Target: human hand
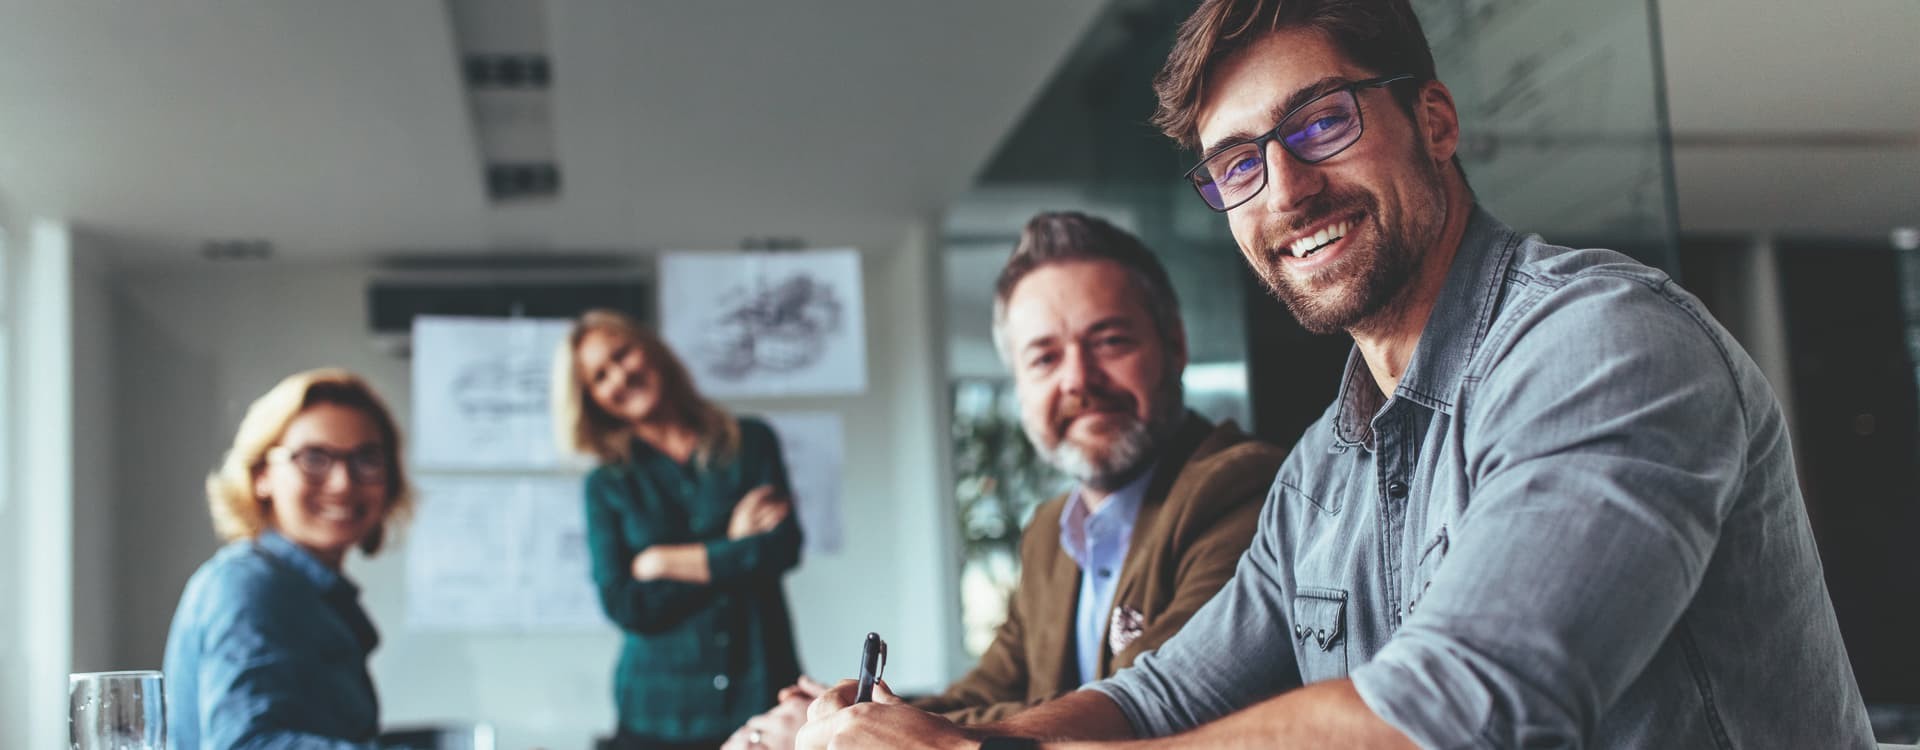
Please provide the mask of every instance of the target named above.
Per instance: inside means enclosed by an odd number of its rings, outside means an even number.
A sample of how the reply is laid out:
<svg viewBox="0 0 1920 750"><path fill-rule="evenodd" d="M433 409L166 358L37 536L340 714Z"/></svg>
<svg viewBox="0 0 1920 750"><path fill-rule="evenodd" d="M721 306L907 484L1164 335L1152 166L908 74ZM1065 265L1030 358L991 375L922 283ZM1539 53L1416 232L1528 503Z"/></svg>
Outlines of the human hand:
<svg viewBox="0 0 1920 750"><path fill-rule="evenodd" d="M795 735L806 721L806 713L812 698L795 697L782 699L774 708L751 718L722 745L721 750L793 750Z"/></svg>
<svg viewBox="0 0 1920 750"><path fill-rule="evenodd" d="M829 686L814 680L808 676L803 674L794 685L782 688L776 699L784 703L790 698L802 698L810 704L815 699L828 690ZM804 720L806 712L802 711L802 719Z"/></svg>
<svg viewBox="0 0 1920 750"><path fill-rule="evenodd" d="M972 750L980 740L943 717L911 707L898 698L882 680L875 683L872 702L853 705L857 681L844 680L822 693L808 708L808 721L795 738L795 750L857 750L861 748L916 748L928 750Z"/></svg>
<svg viewBox="0 0 1920 750"><path fill-rule="evenodd" d="M641 581L647 581L656 580L664 577L667 569L667 560L659 545L647 548L636 554L630 565L632 578Z"/></svg>
<svg viewBox="0 0 1920 750"><path fill-rule="evenodd" d="M748 492L735 507L730 517L727 532L728 539L733 540L768 532L784 520L791 510L790 500L784 495L779 493L770 485L763 485Z"/></svg>

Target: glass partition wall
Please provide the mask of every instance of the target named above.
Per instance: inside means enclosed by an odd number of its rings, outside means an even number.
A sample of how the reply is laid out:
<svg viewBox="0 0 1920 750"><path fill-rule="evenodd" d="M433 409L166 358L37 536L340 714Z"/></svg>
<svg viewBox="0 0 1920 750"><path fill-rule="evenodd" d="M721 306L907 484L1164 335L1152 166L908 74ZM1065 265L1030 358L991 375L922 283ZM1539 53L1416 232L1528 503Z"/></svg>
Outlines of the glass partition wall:
<svg viewBox="0 0 1920 750"><path fill-rule="evenodd" d="M1066 479L1042 464L1020 430L1011 382L991 343L990 322L994 279L1026 219L1042 210L1083 210L1137 233L1168 267L1180 298L1192 352L1184 380L1188 405L1211 419L1231 419L1264 438L1286 446L1330 402L1349 344L1344 337L1309 337L1247 272L1222 216L1209 210L1180 178L1193 159L1147 124L1155 105L1151 84L1192 1L1119 0L1104 11L994 155L975 186L948 210L944 232L947 344L952 405L953 495L964 552L959 583L968 651L977 654L989 644L1018 573L1018 535L1035 506L1069 487ZM1433 43L1440 76L1450 87L1462 112L1462 159L1478 199L1509 224L1565 244L1610 246L1672 271L1675 225L1652 3L1592 3L1575 0L1413 0Z"/></svg>

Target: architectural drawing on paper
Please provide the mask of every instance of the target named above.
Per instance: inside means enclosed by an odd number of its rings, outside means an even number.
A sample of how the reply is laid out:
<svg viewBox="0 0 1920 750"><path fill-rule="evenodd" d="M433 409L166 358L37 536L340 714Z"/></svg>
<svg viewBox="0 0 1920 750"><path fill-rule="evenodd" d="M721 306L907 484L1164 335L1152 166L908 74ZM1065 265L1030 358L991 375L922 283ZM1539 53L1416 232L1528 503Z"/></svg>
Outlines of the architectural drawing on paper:
<svg viewBox="0 0 1920 750"><path fill-rule="evenodd" d="M498 419L545 414L547 407L549 366L539 352L515 352L500 354L476 361L462 363L453 380L451 397L460 414L467 419Z"/></svg>
<svg viewBox="0 0 1920 750"><path fill-rule="evenodd" d="M767 252L676 252L660 258L660 318L662 335L684 360L703 394L717 398L768 396L853 394L866 390L864 303L859 252L847 249Z"/></svg>
<svg viewBox="0 0 1920 750"><path fill-rule="evenodd" d="M777 279L760 279L753 289L741 284L725 291L710 331L708 346L702 350L709 373L738 382L757 373L784 374L810 367L821 359L831 338L841 332L845 310L832 285L803 270Z"/></svg>

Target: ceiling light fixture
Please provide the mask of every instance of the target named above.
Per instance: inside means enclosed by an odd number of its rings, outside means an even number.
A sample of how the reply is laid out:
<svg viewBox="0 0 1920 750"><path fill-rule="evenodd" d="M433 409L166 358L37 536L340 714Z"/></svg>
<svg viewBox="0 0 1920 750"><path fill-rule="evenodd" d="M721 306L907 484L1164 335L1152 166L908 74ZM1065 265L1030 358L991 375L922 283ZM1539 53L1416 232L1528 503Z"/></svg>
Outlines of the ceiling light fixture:
<svg viewBox="0 0 1920 750"><path fill-rule="evenodd" d="M1891 240L1894 247L1899 250L1906 251L1920 250L1920 227L1905 226L1894 228L1891 233Z"/></svg>

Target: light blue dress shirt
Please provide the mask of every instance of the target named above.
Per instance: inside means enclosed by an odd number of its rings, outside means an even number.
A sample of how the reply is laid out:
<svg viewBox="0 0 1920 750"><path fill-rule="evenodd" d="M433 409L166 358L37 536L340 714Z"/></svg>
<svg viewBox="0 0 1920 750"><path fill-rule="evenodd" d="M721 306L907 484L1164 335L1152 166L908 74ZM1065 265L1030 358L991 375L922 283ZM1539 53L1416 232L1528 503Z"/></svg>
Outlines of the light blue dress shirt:
<svg viewBox="0 0 1920 750"><path fill-rule="evenodd" d="M1101 648L1117 581L1128 551L1135 520L1144 494L1151 481L1154 467L1150 467L1136 479L1113 492L1096 512L1089 513L1078 486L1069 497L1061 525L1061 546L1082 570L1075 621L1076 655L1082 684L1096 679Z"/></svg>
<svg viewBox="0 0 1920 750"><path fill-rule="evenodd" d="M222 548L191 577L183 593L169 633L164 660L170 747L174 750L358 750L371 747L378 729L378 703L365 663L379 638L358 602L358 588L288 539L268 530L254 540L235 541Z"/></svg>

